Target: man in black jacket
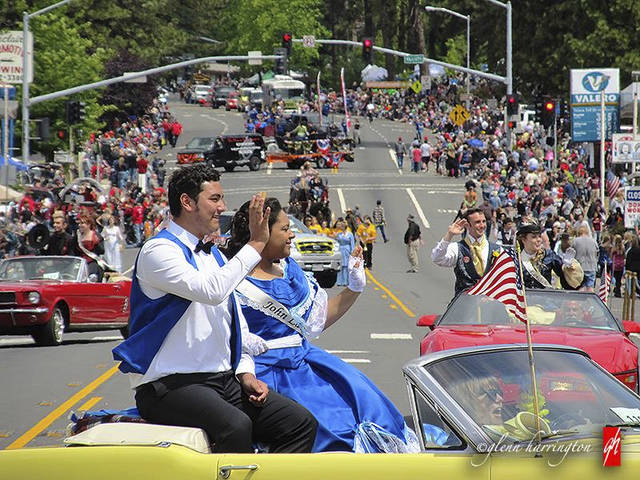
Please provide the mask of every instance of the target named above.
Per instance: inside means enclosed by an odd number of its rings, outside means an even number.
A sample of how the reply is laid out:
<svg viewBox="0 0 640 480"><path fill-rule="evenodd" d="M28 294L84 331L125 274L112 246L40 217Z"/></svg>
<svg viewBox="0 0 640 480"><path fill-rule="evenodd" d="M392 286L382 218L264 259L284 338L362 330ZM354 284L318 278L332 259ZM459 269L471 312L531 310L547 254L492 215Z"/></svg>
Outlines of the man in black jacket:
<svg viewBox="0 0 640 480"><path fill-rule="evenodd" d="M419 261L418 250L420 243L421 232L419 226L415 223L413 214L409 214L408 219L408 227L404 236L404 242L407 247L407 254L410 265L410 269L406 273L416 273L418 270Z"/></svg>
<svg viewBox="0 0 640 480"><path fill-rule="evenodd" d="M54 232L51 234L47 243L42 249L41 254L44 255L69 255L70 253L72 236L66 231L67 227L66 219L64 213L60 211L56 211L53 215L53 224Z"/></svg>

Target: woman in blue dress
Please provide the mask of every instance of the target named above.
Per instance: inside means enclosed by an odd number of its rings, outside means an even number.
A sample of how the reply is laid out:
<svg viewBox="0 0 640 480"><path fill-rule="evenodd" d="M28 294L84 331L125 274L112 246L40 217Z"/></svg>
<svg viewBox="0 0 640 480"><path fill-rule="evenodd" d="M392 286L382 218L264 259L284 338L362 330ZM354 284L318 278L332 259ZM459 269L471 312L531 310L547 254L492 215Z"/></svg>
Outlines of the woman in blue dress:
<svg viewBox="0 0 640 480"><path fill-rule="evenodd" d="M337 242L338 242L342 258L342 267L338 274L336 285L339 286L348 286L348 271L349 259L355 247L355 240L352 232L347 229L346 223L342 217L339 217L334 227L335 232L334 237Z"/></svg>
<svg viewBox="0 0 640 480"><path fill-rule="evenodd" d="M314 338L344 315L356 300L366 284L361 249L357 248L349 258L348 287L332 298L328 298L326 291L319 287L311 274L306 274L294 260L289 257L291 242L295 235L290 229L288 217L275 197L265 200L265 207L270 207L270 238L262 254L262 260L245 280L237 288L244 315L252 335L252 339L243 339L243 345L252 344L257 377L274 390L298 402L311 411L320 423L313 451L398 452L417 452L419 448L415 434L406 426L403 416L391 402L362 372L309 342L309 338ZM227 254L230 258L249 240L248 201L234 216Z"/></svg>

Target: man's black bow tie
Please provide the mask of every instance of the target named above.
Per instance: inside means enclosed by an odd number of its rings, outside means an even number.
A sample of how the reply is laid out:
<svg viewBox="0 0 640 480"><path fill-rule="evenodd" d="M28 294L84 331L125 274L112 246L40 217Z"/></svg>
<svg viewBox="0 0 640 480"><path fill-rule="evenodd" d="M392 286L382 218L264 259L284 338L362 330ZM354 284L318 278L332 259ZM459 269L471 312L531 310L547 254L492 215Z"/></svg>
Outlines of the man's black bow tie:
<svg viewBox="0 0 640 480"><path fill-rule="evenodd" d="M197 253L202 250L203 251L207 254L210 254L211 250L211 248L216 244L212 241L204 242L203 243L201 239L197 244L195 248L195 253Z"/></svg>

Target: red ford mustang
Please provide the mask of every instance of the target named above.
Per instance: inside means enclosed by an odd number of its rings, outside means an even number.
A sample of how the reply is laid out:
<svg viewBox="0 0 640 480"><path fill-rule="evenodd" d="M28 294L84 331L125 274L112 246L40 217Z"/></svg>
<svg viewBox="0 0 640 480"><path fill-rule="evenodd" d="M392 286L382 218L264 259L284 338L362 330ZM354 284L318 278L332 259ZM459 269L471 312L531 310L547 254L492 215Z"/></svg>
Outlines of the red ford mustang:
<svg viewBox="0 0 640 480"><path fill-rule="evenodd" d="M103 283L97 283L93 275L88 275L86 261L82 258L70 256L28 256L6 259L0 263L0 335L31 334L38 345L58 345L62 342L63 332L96 330L119 329L125 337L128 333L130 280L120 276L118 281Z"/></svg>
<svg viewBox="0 0 640 480"><path fill-rule="evenodd" d="M533 343L557 344L577 347L585 351L599 364L634 391L638 392L638 348L629 338L629 333L640 333L640 323L618 321L595 293L548 290L527 290L527 310ZM428 326L431 330L421 341L420 350L422 354L466 346L521 343L526 343L526 326L508 314L503 304L483 296L472 296L462 293L453 300L443 315L424 315L418 321L417 326Z"/></svg>

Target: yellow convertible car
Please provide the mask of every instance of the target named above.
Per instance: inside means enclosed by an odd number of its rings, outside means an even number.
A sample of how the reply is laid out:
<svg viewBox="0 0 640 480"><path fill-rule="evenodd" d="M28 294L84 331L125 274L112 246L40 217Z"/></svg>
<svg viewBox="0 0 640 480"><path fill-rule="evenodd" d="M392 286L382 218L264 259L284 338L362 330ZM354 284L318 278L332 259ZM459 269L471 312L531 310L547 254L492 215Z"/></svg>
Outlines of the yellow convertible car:
<svg viewBox="0 0 640 480"><path fill-rule="evenodd" d="M577 348L552 345L535 345L533 351L537 391L537 403L532 392L531 370L526 344L472 347L437 352L412 361L403 370L410 399L413 421L423 452L416 454L364 454L342 453L290 454L218 454L209 452L208 442L201 430L145 424L101 424L65 440L65 447L6 450L0 452L0 479L143 479L203 479L262 480L291 478L302 479L437 479L460 478L494 480L636 478L640 469L640 398ZM603 426L613 426L613 436L603 445ZM603 466L605 457L608 464L619 460L620 466Z"/></svg>

